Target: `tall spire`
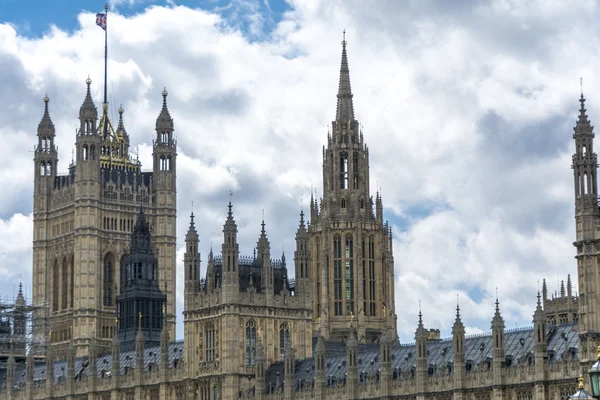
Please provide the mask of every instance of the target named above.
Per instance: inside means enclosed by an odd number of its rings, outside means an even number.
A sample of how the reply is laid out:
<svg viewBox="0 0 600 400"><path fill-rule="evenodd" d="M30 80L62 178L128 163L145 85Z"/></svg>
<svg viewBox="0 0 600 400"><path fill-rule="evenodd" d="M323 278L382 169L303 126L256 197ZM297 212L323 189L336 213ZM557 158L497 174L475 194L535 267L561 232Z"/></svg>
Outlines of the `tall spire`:
<svg viewBox="0 0 600 400"><path fill-rule="evenodd" d="M344 29L342 45L342 54L338 92L337 97L336 122L345 123L349 121L354 121L354 114L352 98L353 96L351 90L346 45L347 43L345 39L345 31Z"/></svg>
<svg viewBox="0 0 600 400"><path fill-rule="evenodd" d="M582 91L579 99L580 105L579 114L575 129L575 133L587 133L591 129L585 129L590 127L591 123L586 113L585 103L586 99L585 98Z"/></svg>
<svg viewBox="0 0 600 400"><path fill-rule="evenodd" d="M173 130L173 120L168 109L167 102L168 91L167 91L166 86L162 92L163 100L163 105L160 113L156 121L156 130Z"/></svg>

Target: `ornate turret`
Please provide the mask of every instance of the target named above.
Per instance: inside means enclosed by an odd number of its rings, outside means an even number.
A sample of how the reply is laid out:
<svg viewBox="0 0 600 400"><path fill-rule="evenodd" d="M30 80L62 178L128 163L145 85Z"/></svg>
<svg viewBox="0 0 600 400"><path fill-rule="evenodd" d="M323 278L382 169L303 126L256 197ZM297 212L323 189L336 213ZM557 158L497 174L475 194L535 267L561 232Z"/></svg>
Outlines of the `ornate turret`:
<svg viewBox="0 0 600 400"><path fill-rule="evenodd" d="M270 295L272 295L274 290L273 273L270 260L270 244L266 234L264 216L261 223L261 230L259 238L257 242L257 249L258 257L262 263L261 276L261 291Z"/></svg>
<svg viewBox="0 0 600 400"><path fill-rule="evenodd" d="M193 212L190 216L190 224L185 238L186 246L186 251L184 255L184 267L185 289L185 293L196 293L199 289L200 259L200 253L198 252L199 238L194 221L194 216Z"/></svg>
<svg viewBox="0 0 600 400"><path fill-rule="evenodd" d="M296 248L294 253L295 269L296 295L304 296L306 307L310 308L310 259L308 234L304 220L304 213L301 209L299 226L296 233Z"/></svg>
<svg viewBox="0 0 600 400"><path fill-rule="evenodd" d="M428 331L424 328L421 311L419 311L418 327L415 333L416 351L416 367L417 389L422 394L425 390L425 379L427 375L427 360L428 352L427 354Z"/></svg>
<svg viewBox="0 0 600 400"><path fill-rule="evenodd" d="M123 351L134 350L137 334L142 331L146 346L155 346L159 344L159 339L162 328L162 320L159 308L166 303L166 295L160 291L158 280L158 261L152 250L152 239L149 224L146 220L143 208L141 206L131 238L131 252L122 267L121 274L121 291L117 298L117 304L119 323L119 340Z"/></svg>
<svg viewBox="0 0 600 400"><path fill-rule="evenodd" d="M452 330L453 340L453 351L454 357L452 370L454 390L461 390L464 382L465 372L465 328L460 316L460 309L457 303L455 323L454 321Z"/></svg>
<svg viewBox="0 0 600 400"><path fill-rule="evenodd" d="M222 284L223 290L228 290L227 295L230 300L234 300L239 292L239 277L238 264L239 246L237 240L237 225L233 216L231 198L228 205L228 213L226 221L223 227L223 232L224 238L222 246Z"/></svg>
<svg viewBox="0 0 600 400"><path fill-rule="evenodd" d="M385 329L395 326L395 320L393 260L389 229L384 223L381 196L377 201L377 219L374 213L370 194L369 155L360 124L355 118L349 72L347 45L344 34L336 107L336 115L327 134L327 142L323 149L323 199L315 199L312 190L310 206L311 221L308 227L310 267L309 272L313 314L313 336L317 335L317 329L327 339L339 339L348 335L348 320L352 314L358 316L356 328L361 342L376 342ZM388 313L381 313L383 303Z"/></svg>
<svg viewBox="0 0 600 400"><path fill-rule="evenodd" d="M94 184L100 181L100 156L102 144L102 136L97 128L98 112L91 96L91 85L92 81L89 77L86 81L87 89L85 98L79 112L80 126L76 139L76 175L75 173L76 182L94 182Z"/></svg>

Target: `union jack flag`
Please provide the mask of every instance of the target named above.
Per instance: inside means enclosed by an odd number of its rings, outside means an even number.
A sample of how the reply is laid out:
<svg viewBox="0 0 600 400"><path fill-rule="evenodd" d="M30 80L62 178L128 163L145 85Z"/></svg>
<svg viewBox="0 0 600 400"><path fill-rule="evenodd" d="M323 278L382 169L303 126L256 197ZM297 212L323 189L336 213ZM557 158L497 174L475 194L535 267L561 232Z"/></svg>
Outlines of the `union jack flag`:
<svg viewBox="0 0 600 400"><path fill-rule="evenodd" d="M104 30L106 30L107 23L106 14L102 13L97 13L96 16L96 24L99 26Z"/></svg>

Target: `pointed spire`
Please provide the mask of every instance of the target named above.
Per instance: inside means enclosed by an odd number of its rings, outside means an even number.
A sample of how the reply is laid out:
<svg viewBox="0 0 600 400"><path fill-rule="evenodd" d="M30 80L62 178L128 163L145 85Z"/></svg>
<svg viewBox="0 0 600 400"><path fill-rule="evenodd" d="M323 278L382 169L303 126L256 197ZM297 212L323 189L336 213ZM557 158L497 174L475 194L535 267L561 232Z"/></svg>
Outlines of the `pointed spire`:
<svg viewBox="0 0 600 400"><path fill-rule="evenodd" d="M194 219L195 217L193 211L190 216L190 223L187 234L186 235L186 240L192 240L197 239L198 235L195 225Z"/></svg>
<svg viewBox="0 0 600 400"><path fill-rule="evenodd" d="M85 117L97 118L97 109L93 101L91 94L91 85L92 81L89 75L86 81L87 89L86 96L82 105L80 109L80 119L85 119ZM92 115L85 115L90 114Z"/></svg>
<svg viewBox="0 0 600 400"><path fill-rule="evenodd" d="M124 127L123 116L124 110L121 104L118 110L119 116L119 121L117 131L122 134L126 134L126 131Z"/></svg>
<svg viewBox="0 0 600 400"><path fill-rule="evenodd" d="M572 296L572 284L570 274L568 274L567 283L567 296L570 297Z"/></svg>
<svg viewBox="0 0 600 400"><path fill-rule="evenodd" d="M497 327L505 328L504 327L504 321L502 317L500 312L498 295L496 292L495 309L495 313L492 322L492 328Z"/></svg>
<svg viewBox="0 0 600 400"><path fill-rule="evenodd" d="M303 210L301 210L300 215L300 221L299 228L304 230L305 229L304 214Z"/></svg>
<svg viewBox="0 0 600 400"><path fill-rule="evenodd" d="M574 129L576 134L581 133L591 133L592 127L590 122L586 113L585 102L586 100L583 94L583 90L582 89L579 101L580 103L579 116L576 125Z"/></svg>
<svg viewBox="0 0 600 400"><path fill-rule="evenodd" d="M352 98L353 96L351 90L346 45L347 43L345 39L345 31L344 29L342 45L342 55L337 99L336 122L346 123L349 121L354 121L354 114Z"/></svg>
<svg viewBox="0 0 600 400"><path fill-rule="evenodd" d="M539 290L538 289L537 298L537 309L541 309L542 308L541 297Z"/></svg>
<svg viewBox="0 0 600 400"><path fill-rule="evenodd" d="M168 109L167 104L167 99L168 93L165 87L162 93L163 99L163 103L161 111L157 119L156 124L156 130L173 130L173 121Z"/></svg>
<svg viewBox="0 0 600 400"><path fill-rule="evenodd" d="M49 98L47 94L46 94L43 100L45 104L44 109L44 113L42 118L38 126L38 133L40 134L44 130L50 130L52 134L53 132L54 134L54 127L53 123L49 114Z"/></svg>

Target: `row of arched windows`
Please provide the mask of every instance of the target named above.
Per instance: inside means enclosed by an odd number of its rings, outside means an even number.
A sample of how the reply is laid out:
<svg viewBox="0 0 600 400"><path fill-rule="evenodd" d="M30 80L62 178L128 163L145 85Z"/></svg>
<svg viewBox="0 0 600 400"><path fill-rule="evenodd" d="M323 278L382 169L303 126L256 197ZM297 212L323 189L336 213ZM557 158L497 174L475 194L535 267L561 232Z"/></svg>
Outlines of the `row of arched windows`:
<svg viewBox="0 0 600 400"><path fill-rule="evenodd" d="M51 161L47 161L47 162L42 161L41 163L40 161L40 176L48 176L52 175L52 163Z"/></svg>
<svg viewBox="0 0 600 400"><path fill-rule="evenodd" d="M51 139L46 137L42 137L40 140L40 144L38 150L40 152L50 152L52 149L52 141Z"/></svg>
<svg viewBox="0 0 600 400"><path fill-rule="evenodd" d="M167 171L171 170L171 156L163 156L161 155L159 159L159 170L162 171Z"/></svg>
<svg viewBox="0 0 600 400"><path fill-rule="evenodd" d="M91 160L95 160L95 145L90 145L88 148L88 144L84 144L81 149L81 159L84 161Z"/></svg>
<svg viewBox="0 0 600 400"><path fill-rule="evenodd" d="M128 219L122 218L118 219L114 217L103 217L103 229L108 230L116 230L125 232L129 232L133 231L134 223L133 219Z"/></svg>

